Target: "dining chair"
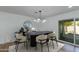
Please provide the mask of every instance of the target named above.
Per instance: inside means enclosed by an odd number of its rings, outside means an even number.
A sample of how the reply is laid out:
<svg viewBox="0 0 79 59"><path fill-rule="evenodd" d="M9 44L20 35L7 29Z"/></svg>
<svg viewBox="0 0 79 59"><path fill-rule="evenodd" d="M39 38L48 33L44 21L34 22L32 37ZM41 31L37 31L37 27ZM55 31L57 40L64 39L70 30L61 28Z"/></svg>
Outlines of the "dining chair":
<svg viewBox="0 0 79 59"><path fill-rule="evenodd" d="M28 49L28 44L27 36L25 36L21 33L16 33L15 35L16 39L14 43L16 44L15 48L17 53L19 44L24 43L24 47L25 45L27 49ZM26 46L26 45L27 45L27 46Z"/></svg>
<svg viewBox="0 0 79 59"><path fill-rule="evenodd" d="M49 45L48 44L49 40L47 39L47 35L40 35L36 37L36 42L40 44L41 46L41 52L43 52L43 45L46 44L48 49L48 53L49 51Z"/></svg>
<svg viewBox="0 0 79 59"><path fill-rule="evenodd" d="M48 37L48 39L52 41L53 49L54 49L54 42L53 41L56 41L57 48L58 46L58 45L55 33L49 33L47 37Z"/></svg>

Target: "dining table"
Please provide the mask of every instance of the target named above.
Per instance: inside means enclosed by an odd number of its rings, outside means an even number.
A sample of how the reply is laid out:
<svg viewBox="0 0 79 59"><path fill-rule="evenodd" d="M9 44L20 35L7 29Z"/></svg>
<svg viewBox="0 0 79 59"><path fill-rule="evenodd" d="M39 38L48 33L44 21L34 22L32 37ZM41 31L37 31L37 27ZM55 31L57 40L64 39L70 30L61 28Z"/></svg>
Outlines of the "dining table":
<svg viewBox="0 0 79 59"><path fill-rule="evenodd" d="M28 34L30 42L30 46L32 47L36 47L37 46L36 37L43 34L46 35L53 32L54 31L31 31L33 32L28 32Z"/></svg>

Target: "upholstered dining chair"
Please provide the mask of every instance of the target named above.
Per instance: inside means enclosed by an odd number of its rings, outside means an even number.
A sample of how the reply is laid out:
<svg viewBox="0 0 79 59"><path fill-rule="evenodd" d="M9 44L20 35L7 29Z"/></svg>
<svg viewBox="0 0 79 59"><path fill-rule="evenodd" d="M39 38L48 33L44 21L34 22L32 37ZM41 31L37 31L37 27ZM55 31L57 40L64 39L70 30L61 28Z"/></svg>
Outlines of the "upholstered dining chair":
<svg viewBox="0 0 79 59"><path fill-rule="evenodd" d="M41 52L43 52L43 45L46 44L48 49L48 53L49 51L49 45L48 44L49 40L47 39L47 35L40 35L36 37L36 42L40 44L41 46Z"/></svg>
<svg viewBox="0 0 79 59"><path fill-rule="evenodd" d="M48 39L52 41L53 49L54 49L54 42L53 41L56 41L57 48L58 46L58 45L55 33L49 33L47 37L48 37Z"/></svg>
<svg viewBox="0 0 79 59"><path fill-rule="evenodd" d="M25 45L27 49L28 49L28 44L27 36L25 36L21 33L16 33L15 38L16 36L15 44L16 44L15 48L17 53L19 44L24 43L24 47ZM27 46L26 46L26 45L27 45Z"/></svg>

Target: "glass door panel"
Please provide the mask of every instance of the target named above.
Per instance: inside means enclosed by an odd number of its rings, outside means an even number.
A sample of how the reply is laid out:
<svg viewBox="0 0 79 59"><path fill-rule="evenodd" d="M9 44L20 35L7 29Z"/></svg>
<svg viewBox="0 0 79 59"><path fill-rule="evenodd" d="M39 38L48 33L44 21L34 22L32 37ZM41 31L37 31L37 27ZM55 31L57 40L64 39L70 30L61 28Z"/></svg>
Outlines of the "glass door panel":
<svg viewBox="0 0 79 59"><path fill-rule="evenodd" d="M76 19L75 22L75 29L76 27L75 32L76 32L75 35L75 44L79 44L79 19Z"/></svg>
<svg viewBox="0 0 79 59"><path fill-rule="evenodd" d="M74 23L73 19L69 19L71 20L65 20L59 21L59 39L65 41L72 43L74 43Z"/></svg>

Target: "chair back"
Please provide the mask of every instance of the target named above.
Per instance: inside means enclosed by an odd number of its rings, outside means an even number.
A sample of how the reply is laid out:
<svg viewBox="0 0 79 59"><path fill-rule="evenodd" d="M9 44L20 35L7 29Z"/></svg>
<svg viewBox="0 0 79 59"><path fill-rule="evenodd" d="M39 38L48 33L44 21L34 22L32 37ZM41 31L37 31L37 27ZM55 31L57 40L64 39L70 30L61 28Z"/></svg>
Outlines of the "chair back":
<svg viewBox="0 0 79 59"><path fill-rule="evenodd" d="M21 39L22 34L18 33L15 34L16 39Z"/></svg>
<svg viewBox="0 0 79 59"><path fill-rule="evenodd" d="M49 33L47 37L49 40L55 40L56 38L56 37L55 33Z"/></svg>
<svg viewBox="0 0 79 59"><path fill-rule="evenodd" d="M22 33L16 33L16 39L20 39L20 42L22 40L23 41L27 40L27 36L22 35Z"/></svg>
<svg viewBox="0 0 79 59"><path fill-rule="evenodd" d="M45 41L47 40L47 35L40 35L36 37L36 42Z"/></svg>

